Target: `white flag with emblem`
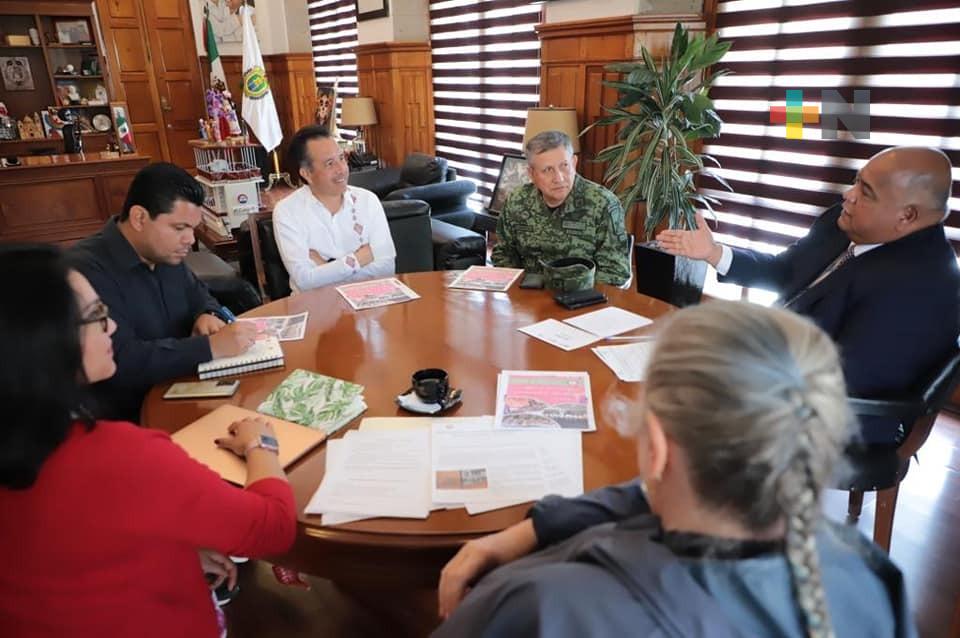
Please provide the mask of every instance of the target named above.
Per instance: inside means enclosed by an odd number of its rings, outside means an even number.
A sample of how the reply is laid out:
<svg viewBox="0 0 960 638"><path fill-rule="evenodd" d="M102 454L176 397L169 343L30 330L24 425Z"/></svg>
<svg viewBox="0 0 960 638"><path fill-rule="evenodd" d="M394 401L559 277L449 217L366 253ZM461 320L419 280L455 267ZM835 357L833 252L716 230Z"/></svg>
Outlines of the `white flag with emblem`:
<svg viewBox="0 0 960 638"><path fill-rule="evenodd" d="M240 7L243 38L243 57L242 61L243 81L242 115L268 153L277 147L282 139L282 134L275 104L265 73L263 61L248 7Z"/></svg>

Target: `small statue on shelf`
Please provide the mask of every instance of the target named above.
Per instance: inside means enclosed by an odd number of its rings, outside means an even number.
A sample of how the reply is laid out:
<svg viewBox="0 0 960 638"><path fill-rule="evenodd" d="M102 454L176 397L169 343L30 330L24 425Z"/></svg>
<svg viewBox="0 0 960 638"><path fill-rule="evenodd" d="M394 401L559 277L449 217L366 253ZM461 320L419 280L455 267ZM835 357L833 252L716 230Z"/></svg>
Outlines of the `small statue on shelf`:
<svg viewBox="0 0 960 638"><path fill-rule="evenodd" d="M43 139L44 135L41 124L41 120L38 113L34 113L33 116L29 115L25 116L22 121L17 122L18 129L21 139Z"/></svg>

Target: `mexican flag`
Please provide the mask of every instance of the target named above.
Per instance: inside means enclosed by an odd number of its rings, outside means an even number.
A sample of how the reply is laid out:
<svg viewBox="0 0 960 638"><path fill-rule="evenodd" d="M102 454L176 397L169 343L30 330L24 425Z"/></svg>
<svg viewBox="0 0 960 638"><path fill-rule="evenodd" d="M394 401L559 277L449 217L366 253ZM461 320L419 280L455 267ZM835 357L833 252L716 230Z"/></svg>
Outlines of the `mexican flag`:
<svg viewBox="0 0 960 638"><path fill-rule="evenodd" d="M209 15L209 9L205 8L204 13L205 19L206 49L211 71L210 80L211 87L215 85L218 79L226 87L226 79L216 42L215 35Z"/></svg>
<svg viewBox="0 0 960 638"><path fill-rule="evenodd" d="M278 146L283 137L275 104L265 72L263 61L256 35L249 13L249 7L241 6L241 13L243 45L242 67L243 73L243 89L242 116L268 153Z"/></svg>

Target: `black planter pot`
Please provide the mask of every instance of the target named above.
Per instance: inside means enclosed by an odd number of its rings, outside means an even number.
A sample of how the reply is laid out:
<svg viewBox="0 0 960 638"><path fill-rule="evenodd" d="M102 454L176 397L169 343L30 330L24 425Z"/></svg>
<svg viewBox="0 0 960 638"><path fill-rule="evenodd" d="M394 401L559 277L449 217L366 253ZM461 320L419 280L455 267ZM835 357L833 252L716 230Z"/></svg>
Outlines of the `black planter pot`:
<svg viewBox="0 0 960 638"><path fill-rule="evenodd" d="M704 261L671 255L657 248L656 242L646 242L635 245L637 292L668 302L678 307L683 307L696 304L700 302L708 264Z"/></svg>

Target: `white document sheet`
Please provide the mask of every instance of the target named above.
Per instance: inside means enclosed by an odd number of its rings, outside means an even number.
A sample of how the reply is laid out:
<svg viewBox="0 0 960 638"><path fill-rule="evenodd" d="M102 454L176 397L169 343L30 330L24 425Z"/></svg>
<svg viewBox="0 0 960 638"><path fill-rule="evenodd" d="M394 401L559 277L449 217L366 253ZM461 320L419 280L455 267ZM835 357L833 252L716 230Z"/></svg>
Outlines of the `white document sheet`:
<svg viewBox="0 0 960 638"><path fill-rule="evenodd" d="M598 341L601 337L571 326L554 319L548 319L543 321L520 328L518 330L566 351L570 351Z"/></svg>
<svg viewBox="0 0 960 638"><path fill-rule="evenodd" d="M585 331L601 337L609 337L634 330L652 323L651 319L635 313L616 307L611 306L563 320L564 322Z"/></svg>
<svg viewBox="0 0 960 638"><path fill-rule="evenodd" d="M320 486L305 510L308 514L327 513L348 514L383 517L426 518L431 510L429 483L430 433L425 429L404 429L395 431L350 432L342 439L343 443L342 459L329 467Z"/></svg>
<svg viewBox="0 0 960 638"><path fill-rule="evenodd" d="M593 347L592 351L612 370L620 380L627 382L641 382L645 380L646 368L655 345L654 341L646 341L622 345Z"/></svg>
<svg viewBox="0 0 960 638"><path fill-rule="evenodd" d="M481 420L468 421L455 419L437 419L433 424L431 496L434 502L460 502L465 504L469 513L492 510L538 499L551 492L573 497L583 492L581 437L577 431L515 431L493 430L492 418Z"/></svg>

